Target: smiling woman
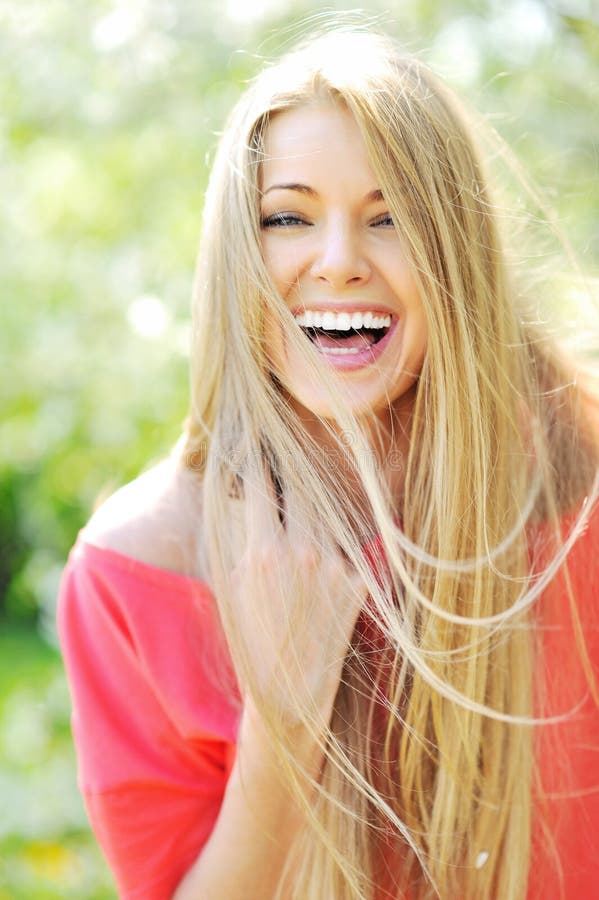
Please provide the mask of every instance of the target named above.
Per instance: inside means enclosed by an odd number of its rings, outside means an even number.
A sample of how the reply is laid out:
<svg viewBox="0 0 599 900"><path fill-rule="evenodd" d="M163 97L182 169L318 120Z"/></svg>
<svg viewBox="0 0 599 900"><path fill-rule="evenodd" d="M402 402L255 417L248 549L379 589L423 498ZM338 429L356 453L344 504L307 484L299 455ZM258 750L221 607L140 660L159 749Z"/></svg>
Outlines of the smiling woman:
<svg viewBox="0 0 599 900"><path fill-rule="evenodd" d="M547 334L528 316L524 281L504 246L501 209L492 197L473 135L480 132L455 98L425 66L376 33L336 30L301 47L262 73L241 99L223 135L209 185L193 302L192 399L184 434L169 459L121 490L99 509L78 538L62 582L59 625L72 691L81 785L95 830L126 900L267 900L429 900L573 900L594 895L599 874L599 690L598 401Z"/></svg>
<svg viewBox="0 0 599 900"><path fill-rule="evenodd" d="M266 133L262 168L262 245L266 267L275 287L299 325L305 327L323 361L337 373L341 394L354 414L368 409L388 418L391 406L410 389L421 369L426 347L427 327L423 304L386 202L371 167L364 139L353 114L344 104L330 100L317 102L275 115ZM331 418L330 402L319 374L309 370L285 340L285 328L277 328L271 320L266 325L271 364L275 373L295 401L317 415Z"/></svg>

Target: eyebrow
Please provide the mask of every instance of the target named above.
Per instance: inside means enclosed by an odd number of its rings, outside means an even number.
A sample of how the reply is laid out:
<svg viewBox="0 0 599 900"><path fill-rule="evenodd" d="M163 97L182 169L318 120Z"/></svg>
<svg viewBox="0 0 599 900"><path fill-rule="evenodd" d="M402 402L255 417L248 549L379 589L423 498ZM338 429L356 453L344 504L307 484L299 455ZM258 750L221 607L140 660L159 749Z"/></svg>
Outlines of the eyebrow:
<svg viewBox="0 0 599 900"><path fill-rule="evenodd" d="M269 186L262 194L263 197L273 190L286 190L295 191L313 197L317 196L317 191L308 185L292 182L290 183L282 183ZM364 200L369 203L384 200L382 192L378 187L365 196Z"/></svg>

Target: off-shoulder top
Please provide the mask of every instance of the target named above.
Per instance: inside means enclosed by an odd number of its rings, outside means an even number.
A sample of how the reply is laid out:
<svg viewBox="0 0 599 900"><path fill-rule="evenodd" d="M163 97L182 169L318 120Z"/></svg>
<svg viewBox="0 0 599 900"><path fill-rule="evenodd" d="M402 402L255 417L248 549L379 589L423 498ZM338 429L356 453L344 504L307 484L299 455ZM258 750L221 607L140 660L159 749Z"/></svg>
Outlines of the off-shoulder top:
<svg viewBox="0 0 599 900"><path fill-rule="evenodd" d="M78 781L94 831L113 872L120 896L126 900L167 900L202 849L216 821L234 759L241 704L219 626L213 595L206 583L147 564L89 542L82 531L71 553L61 583L58 617L59 632L72 698L72 728L78 756ZM555 844L556 856L548 849L540 816L533 829L533 851L528 900L590 900L599 896L599 711L592 699L580 660L563 582L558 578L538 603L538 625L543 647L537 675L546 710L576 712L559 725L537 727L535 744L541 784L536 790L536 801ZM570 572L594 674L599 678L599 514L594 513L590 526L570 551Z"/></svg>

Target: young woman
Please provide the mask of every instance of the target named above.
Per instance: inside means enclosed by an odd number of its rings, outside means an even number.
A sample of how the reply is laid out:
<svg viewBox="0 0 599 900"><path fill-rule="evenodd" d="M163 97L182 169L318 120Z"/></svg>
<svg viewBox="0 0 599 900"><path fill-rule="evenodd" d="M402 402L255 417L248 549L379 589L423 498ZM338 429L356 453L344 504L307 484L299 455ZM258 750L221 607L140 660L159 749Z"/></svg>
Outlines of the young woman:
<svg viewBox="0 0 599 900"><path fill-rule="evenodd" d="M120 491L98 510L78 538L63 579L58 620L72 692L81 786L91 821L124 898L192 900L379 898L577 898L594 896L599 875L598 547L597 404L528 312L531 293L504 241L513 224L491 195L473 136L481 128L418 60L402 57L390 40L360 31L336 31L312 41L263 72L239 103L224 135L209 184L194 299L192 403L184 434L170 458Z"/></svg>

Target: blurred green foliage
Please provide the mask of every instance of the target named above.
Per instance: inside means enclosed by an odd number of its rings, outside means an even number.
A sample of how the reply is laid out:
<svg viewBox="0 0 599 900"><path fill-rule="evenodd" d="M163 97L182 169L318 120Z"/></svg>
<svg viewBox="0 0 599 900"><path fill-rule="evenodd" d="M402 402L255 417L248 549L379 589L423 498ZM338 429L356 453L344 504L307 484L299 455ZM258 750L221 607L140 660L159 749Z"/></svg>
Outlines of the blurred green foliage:
<svg viewBox="0 0 599 900"><path fill-rule="evenodd" d="M0 336L7 374L0 389L2 408L0 486L0 587L5 614L31 620L48 607L45 623L51 622L56 580L67 550L98 495L127 479L174 443L186 410L188 305L208 161L227 110L265 55L293 41L300 31L295 22L316 10L307 3L177 2L152 2L67 4L58 0L0 2L0 94L4 98L0 132L2 152L2 325ZM599 237L595 226L597 199L599 26L584 16L584 0L551 4L533 0L473 2L413 0L390 7L371 5L370 16L418 50L491 117L529 166L560 214L564 229L592 266L599 260Z"/></svg>
<svg viewBox="0 0 599 900"><path fill-rule="evenodd" d="M66 554L95 501L165 452L177 438L187 403L188 309L204 187L217 133L237 95L265 58L294 41L301 32L299 20L322 21L320 7L301 0L91 0L79 5L57 0L0 0L0 216L3 238L0 248L0 345L6 368L0 389L0 609L3 623L0 644L0 785L5 813L0 836L0 900L7 897L109 897L111 880L85 831L85 820L74 784L74 762L68 739L68 700L55 644L54 617L57 585ZM420 53L494 122L540 185L588 271L599 269L599 234L595 223L599 197L599 28L590 0L406 0L365 4L366 15ZM346 6L332 2L328 16Z"/></svg>
<svg viewBox="0 0 599 900"><path fill-rule="evenodd" d="M66 899L108 900L115 896L112 880L101 855L90 836L83 805L75 787L75 762L69 727L70 703L59 654L30 629L5 624L0 634L0 796L2 800L2 816L0 820L0 900L62 900Z"/></svg>

